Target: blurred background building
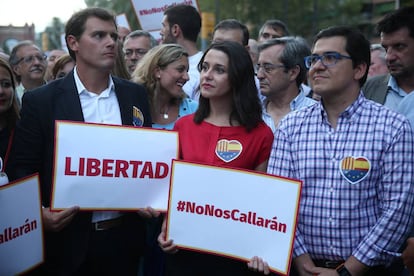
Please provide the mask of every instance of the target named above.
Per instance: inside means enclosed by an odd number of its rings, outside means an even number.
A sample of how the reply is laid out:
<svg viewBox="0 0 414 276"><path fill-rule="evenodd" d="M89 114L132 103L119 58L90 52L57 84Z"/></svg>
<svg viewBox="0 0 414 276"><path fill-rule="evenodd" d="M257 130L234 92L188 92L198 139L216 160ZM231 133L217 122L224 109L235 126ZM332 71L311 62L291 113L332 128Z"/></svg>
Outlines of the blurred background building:
<svg viewBox="0 0 414 276"><path fill-rule="evenodd" d="M9 53L14 46L15 45L20 41L25 40L30 40L34 41L35 39L35 28L34 24L30 25L26 24L23 26L14 26L10 25L6 26L0 26L0 48L2 48L4 52Z"/></svg>

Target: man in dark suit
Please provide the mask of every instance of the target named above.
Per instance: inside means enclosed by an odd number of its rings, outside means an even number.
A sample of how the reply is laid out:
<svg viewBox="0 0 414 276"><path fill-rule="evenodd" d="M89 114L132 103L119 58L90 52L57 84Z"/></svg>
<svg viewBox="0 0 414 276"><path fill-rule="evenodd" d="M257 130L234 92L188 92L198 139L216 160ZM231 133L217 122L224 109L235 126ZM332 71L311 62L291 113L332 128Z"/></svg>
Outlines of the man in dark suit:
<svg viewBox="0 0 414 276"><path fill-rule="evenodd" d="M362 89L367 98L382 104L394 110L399 111L399 105L406 95L414 91L414 7L406 7L394 11L386 15L383 19L379 21L376 27L381 37L381 43L386 51L386 61L389 72L389 74L370 78L366 83Z"/></svg>
<svg viewBox="0 0 414 276"><path fill-rule="evenodd" d="M364 95L369 99L381 104L384 104L385 102L388 91L388 84L390 77L389 73L385 75L380 75L369 78L368 80L362 89L363 89Z"/></svg>
<svg viewBox="0 0 414 276"><path fill-rule="evenodd" d="M105 124L151 126L149 107L145 89L140 85L114 77L110 74L116 59L117 28L113 15L105 9L97 8L87 8L76 13L67 21L65 39L71 56L76 62L76 66L70 74L63 78L26 93L23 99L21 114L21 119L16 128L7 171L11 179L17 179L38 172L40 177L43 210L42 215L45 234L45 263L31 273L42 275L137 275L139 259L143 250L145 235L142 218L136 213L107 212L80 212L79 207L75 206L60 212L50 212L50 203L53 165L55 120L80 121ZM82 144L82 135L76 138ZM141 145L130 145L136 147Z"/></svg>
<svg viewBox="0 0 414 276"><path fill-rule="evenodd" d="M386 63L390 74L374 77L368 80L362 90L367 98L384 105L406 116L413 126L413 116L412 109L414 105L414 98L412 94L414 90L414 7L405 7L391 12L378 22L376 28L381 37L381 43L386 51ZM410 236L407 240L402 256L402 261L405 266L405 270L401 275L410 275L414 274L414 229L412 229ZM394 267L402 266L402 264L396 263Z"/></svg>

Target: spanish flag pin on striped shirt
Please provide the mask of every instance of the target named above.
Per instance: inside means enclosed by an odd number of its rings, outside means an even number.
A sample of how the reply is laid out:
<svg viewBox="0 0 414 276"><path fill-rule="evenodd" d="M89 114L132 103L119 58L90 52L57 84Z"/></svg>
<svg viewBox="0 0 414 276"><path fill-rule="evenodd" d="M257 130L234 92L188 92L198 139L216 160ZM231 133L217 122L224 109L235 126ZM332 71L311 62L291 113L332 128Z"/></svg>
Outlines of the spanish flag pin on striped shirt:
<svg viewBox="0 0 414 276"><path fill-rule="evenodd" d="M344 158L343 158L340 165L340 170L342 175L346 180L352 184L355 184L361 181L367 177L369 173L371 168L371 164L367 158L362 156L358 157L349 156Z"/></svg>

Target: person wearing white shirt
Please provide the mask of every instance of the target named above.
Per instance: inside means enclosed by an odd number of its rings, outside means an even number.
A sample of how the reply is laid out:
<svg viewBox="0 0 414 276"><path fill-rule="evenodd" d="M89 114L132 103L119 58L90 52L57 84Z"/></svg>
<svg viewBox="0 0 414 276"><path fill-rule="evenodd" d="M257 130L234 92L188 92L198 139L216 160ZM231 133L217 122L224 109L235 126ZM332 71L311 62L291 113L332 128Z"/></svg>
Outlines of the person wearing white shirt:
<svg viewBox="0 0 414 276"><path fill-rule="evenodd" d="M55 122L59 120L117 125L143 126L151 127L151 118L146 91L141 85L110 75L115 63L118 38L115 16L107 10L99 8L86 8L72 15L66 24L65 37L71 57L76 61L76 67L66 76L31 91L26 92L23 98L20 121L16 126L9 158L6 169L12 181L35 173L39 174L40 190L42 197L42 215L45 245L44 263L33 271L33 275L137 275L139 260L143 253L145 238L144 222L141 217L147 215L144 211L140 212L96 211L80 210L80 206L72 206L61 211L51 210L52 185L54 177L54 156ZM73 136L83 147L87 146L80 133ZM74 148L77 154L82 154L81 148ZM133 147L146 145L124 145ZM139 119L135 119L136 114L140 114ZM99 176L93 180L99 182Z"/></svg>
<svg viewBox="0 0 414 276"><path fill-rule="evenodd" d="M180 4L178 5L171 6L164 11L164 15L162 21L162 28L160 32L161 37L161 41L163 44L174 43L181 45L189 54L189 71L188 69L189 79L183 87L184 92L192 99L198 101L199 94L200 76L197 66L202 56L202 52L197 49L197 39L201 29L201 17L196 8L190 5Z"/></svg>

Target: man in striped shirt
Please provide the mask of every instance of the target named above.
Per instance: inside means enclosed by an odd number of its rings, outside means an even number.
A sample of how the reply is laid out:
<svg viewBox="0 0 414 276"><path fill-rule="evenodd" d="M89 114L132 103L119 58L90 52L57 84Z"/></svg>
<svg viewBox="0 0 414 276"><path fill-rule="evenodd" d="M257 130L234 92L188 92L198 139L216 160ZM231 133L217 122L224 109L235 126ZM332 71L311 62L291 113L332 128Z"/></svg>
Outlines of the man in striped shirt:
<svg viewBox="0 0 414 276"><path fill-rule="evenodd" d="M321 102L288 115L282 120L276 133L267 173L303 180L297 230L294 247L294 268L299 275L398 275L388 267L400 254L413 222L413 213L414 199L413 180L414 154L412 129L406 118L380 105L366 99L360 91L366 79L370 62L370 44L360 32L347 27L331 27L320 32L315 38L311 55L305 58L313 91L323 97Z"/></svg>

